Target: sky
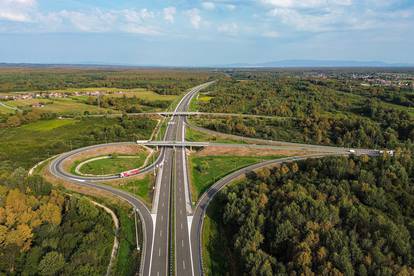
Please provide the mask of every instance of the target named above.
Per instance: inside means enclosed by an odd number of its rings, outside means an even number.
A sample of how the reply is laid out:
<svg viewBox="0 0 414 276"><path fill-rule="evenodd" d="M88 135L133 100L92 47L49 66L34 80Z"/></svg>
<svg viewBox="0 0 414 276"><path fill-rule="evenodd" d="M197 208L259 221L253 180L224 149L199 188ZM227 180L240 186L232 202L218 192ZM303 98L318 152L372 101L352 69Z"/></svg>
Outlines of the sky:
<svg viewBox="0 0 414 276"><path fill-rule="evenodd" d="M238 63L256 63L291 59L326 60L382 61L392 63L414 63L414 0L211 0L207 1L195 0L135 0L0 0L0 62L49 63L79 63L180 66L209 66Z"/></svg>

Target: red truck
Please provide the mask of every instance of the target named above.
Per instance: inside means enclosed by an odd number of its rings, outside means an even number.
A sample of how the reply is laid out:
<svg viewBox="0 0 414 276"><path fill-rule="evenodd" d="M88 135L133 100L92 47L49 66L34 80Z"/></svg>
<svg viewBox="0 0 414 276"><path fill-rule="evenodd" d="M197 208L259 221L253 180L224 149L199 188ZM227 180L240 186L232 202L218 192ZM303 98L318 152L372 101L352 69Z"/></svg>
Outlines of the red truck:
<svg viewBox="0 0 414 276"><path fill-rule="evenodd" d="M133 169L128 171L122 172L120 173L120 177L122 178L132 176L137 174L141 171L138 169Z"/></svg>

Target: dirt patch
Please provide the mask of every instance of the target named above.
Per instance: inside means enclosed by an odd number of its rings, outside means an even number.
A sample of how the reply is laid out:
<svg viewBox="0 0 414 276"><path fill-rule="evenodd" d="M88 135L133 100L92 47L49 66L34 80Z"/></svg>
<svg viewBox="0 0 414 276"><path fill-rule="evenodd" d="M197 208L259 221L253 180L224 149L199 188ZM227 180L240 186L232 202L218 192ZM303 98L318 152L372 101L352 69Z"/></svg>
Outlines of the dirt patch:
<svg viewBox="0 0 414 276"><path fill-rule="evenodd" d="M69 190L73 191L77 193L83 194L99 198L104 198L110 201L110 203L120 205L128 208L132 207L126 202L108 192L96 189L79 186L69 181L64 180L56 177L50 173L48 167L49 164L42 169L41 174L45 179L47 181L51 183L56 186L62 186Z"/></svg>
<svg viewBox="0 0 414 276"><path fill-rule="evenodd" d="M116 153L117 154L126 154L130 155L137 154L143 151L148 152L148 149L139 145L110 145L106 147L95 148L83 151L68 158L62 163L63 169L69 172L72 165L75 161L82 161L94 157L104 155L108 155Z"/></svg>
<svg viewBox="0 0 414 276"><path fill-rule="evenodd" d="M288 150L267 148L263 148L257 149L259 148L237 147L216 147L212 146L210 147L206 147L199 151L193 152L195 156L214 156L221 155L244 156L271 156L275 155L292 156L296 156L305 155L310 153L309 151L297 150Z"/></svg>

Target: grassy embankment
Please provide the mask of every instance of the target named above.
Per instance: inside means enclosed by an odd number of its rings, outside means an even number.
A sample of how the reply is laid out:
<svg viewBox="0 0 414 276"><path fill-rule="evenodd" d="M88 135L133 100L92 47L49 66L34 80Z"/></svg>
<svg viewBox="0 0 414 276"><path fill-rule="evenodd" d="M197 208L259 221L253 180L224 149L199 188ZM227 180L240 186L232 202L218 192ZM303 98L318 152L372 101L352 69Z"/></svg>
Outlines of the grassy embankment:
<svg viewBox="0 0 414 276"><path fill-rule="evenodd" d="M151 206L152 200L152 195L153 189L152 191L153 184L155 180L153 174L149 173L147 173L143 178L134 180L130 180L115 187L124 190L133 194L134 194L140 198L149 206Z"/></svg>
<svg viewBox="0 0 414 276"><path fill-rule="evenodd" d="M280 158L283 156L264 156L260 157L246 156L190 156L190 167L192 191L192 198L193 202L197 202L201 195L212 185L217 181L226 175L232 172L252 164L267 160Z"/></svg>
<svg viewBox="0 0 414 276"><path fill-rule="evenodd" d="M202 248L203 270L205 275L225 275L229 270L228 266L234 262L227 239L223 229L220 225L219 220L222 209L219 201L216 196L210 203L207 209L203 224L202 235Z"/></svg>
<svg viewBox="0 0 414 276"><path fill-rule="evenodd" d="M185 136L187 141L196 142L210 142L219 143L240 144L244 144L247 142L240 140L223 138L218 135L218 136L205 133L191 128L187 128Z"/></svg>

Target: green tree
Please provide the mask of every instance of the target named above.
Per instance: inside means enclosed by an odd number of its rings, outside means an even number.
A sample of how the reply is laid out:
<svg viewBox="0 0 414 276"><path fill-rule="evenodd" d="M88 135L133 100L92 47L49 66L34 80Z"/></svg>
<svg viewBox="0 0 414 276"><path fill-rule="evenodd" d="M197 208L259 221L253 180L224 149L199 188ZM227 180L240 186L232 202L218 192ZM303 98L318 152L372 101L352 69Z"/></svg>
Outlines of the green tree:
<svg viewBox="0 0 414 276"><path fill-rule="evenodd" d="M39 264L38 270L41 275L56 275L63 268L65 264L65 260L62 254L55 251L50 251L52 252L47 253L42 259Z"/></svg>

